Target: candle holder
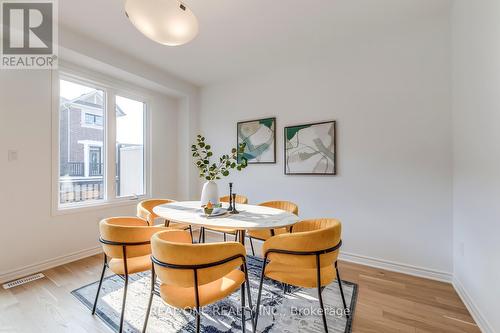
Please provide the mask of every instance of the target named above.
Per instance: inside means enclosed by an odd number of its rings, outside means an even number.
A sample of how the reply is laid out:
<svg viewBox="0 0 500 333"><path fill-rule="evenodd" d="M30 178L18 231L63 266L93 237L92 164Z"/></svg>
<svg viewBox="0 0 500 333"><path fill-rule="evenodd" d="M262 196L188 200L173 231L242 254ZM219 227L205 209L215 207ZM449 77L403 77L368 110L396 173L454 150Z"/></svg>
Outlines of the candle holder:
<svg viewBox="0 0 500 333"><path fill-rule="evenodd" d="M230 213L233 209L233 203L232 188L233 184L231 181L229 184L229 205L228 210Z"/></svg>
<svg viewBox="0 0 500 333"><path fill-rule="evenodd" d="M234 193L233 195L232 193L232 198L233 206L231 212L230 210L230 214L239 214L239 211L237 211L236 206L236 193Z"/></svg>

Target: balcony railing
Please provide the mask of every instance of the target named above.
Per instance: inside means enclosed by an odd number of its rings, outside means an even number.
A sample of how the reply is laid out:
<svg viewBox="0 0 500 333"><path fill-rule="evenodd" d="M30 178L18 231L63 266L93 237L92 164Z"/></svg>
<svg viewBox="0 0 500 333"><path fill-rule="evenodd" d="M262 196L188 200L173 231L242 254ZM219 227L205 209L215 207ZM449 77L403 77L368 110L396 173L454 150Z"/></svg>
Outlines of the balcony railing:
<svg viewBox="0 0 500 333"><path fill-rule="evenodd" d="M61 176L65 176L65 175L73 177L80 177L84 176L84 163L82 162L69 162L61 165Z"/></svg>
<svg viewBox="0 0 500 333"><path fill-rule="evenodd" d="M81 177L85 177L85 163L81 162L68 162L61 165L61 169L60 176ZM88 176L92 177L101 176L103 175L103 163L89 163L89 169Z"/></svg>
<svg viewBox="0 0 500 333"><path fill-rule="evenodd" d="M59 188L60 202L61 204L81 202L89 200L98 200L104 198L104 182L102 178L98 179L94 179L64 180L59 182Z"/></svg>
<svg viewBox="0 0 500 333"><path fill-rule="evenodd" d="M90 163L89 166L89 176L102 176L103 174L103 163Z"/></svg>

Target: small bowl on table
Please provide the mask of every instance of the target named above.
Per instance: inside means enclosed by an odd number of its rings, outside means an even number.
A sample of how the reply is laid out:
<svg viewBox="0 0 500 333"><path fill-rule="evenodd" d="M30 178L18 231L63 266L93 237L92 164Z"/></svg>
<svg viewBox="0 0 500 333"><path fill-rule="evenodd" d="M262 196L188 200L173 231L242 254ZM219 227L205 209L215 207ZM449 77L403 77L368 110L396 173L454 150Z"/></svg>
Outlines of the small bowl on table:
<svg viewBox="0 0 500 333"><path fill-rule="evenodd" d="M203 210L203 211L208 218L210 216L215 212L213 211L218 212L222 206L222 204L218 203L220 204L213 204L209 207L206 207L209 205L206 205L202 206Z"/></svg>
<svg viewBox="0 0 500 333"><path fill-rule="evenodd" d="M213 213L214 209L214 207L209 208L205 206L204 208L203 206L203 208L205 215L209 216Z"/></svg>

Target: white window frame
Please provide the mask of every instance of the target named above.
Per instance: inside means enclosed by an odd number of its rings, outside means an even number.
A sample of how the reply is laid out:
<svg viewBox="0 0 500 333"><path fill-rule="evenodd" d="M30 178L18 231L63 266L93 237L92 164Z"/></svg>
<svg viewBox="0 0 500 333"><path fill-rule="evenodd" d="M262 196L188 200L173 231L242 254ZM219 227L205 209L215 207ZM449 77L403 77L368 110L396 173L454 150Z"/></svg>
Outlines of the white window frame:
<svg viewBox="0 0 500 333"><path fill-rule="evenodd" d="M151 197L151 177L152 173L151 162L151 104L152 94L147 90L133 86L110 77L104 77L92 72L60 66L58 71L52 71L52 182L52 215L59 215L76 213L84 211L117 206L136 205L138 201ZM106 111L103 115L104 140L103 144L104 150L103 159L105 167L104 173L105 181L104 199L98 200L90 200L79 203L66 204L60 205L59 183L60 167L59 140L59 118L60 80L65 80L104 91ZM116 174L116 96L124 97L144 103L144 194L139 196L131 196L117 197L115 180Z"/></svg>

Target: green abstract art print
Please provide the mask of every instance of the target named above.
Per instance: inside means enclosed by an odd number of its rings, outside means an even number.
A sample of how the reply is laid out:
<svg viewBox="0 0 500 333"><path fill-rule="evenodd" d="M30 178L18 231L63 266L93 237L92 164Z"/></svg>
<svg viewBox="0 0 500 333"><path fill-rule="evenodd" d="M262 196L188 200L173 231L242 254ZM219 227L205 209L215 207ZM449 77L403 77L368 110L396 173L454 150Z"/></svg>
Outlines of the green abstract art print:
<svg viewBox="0 0 500 333"><path fill-rule="evenodd" d="M275 139L276 125L276 118L266 118L257 120L241 122L237 122L237 145L244 143L246 144L244 152L238 156L240 160L242 157L246 158L249 164L255 164L276 163L276 143Z"/></svg>
<svg viewBox="0 0 500 333"><path fill-rule="evenodd" d="M284 132L285 154L285 174L292 175L336 175L336 122L333 121L319 123L285 127Z"/></svg>

